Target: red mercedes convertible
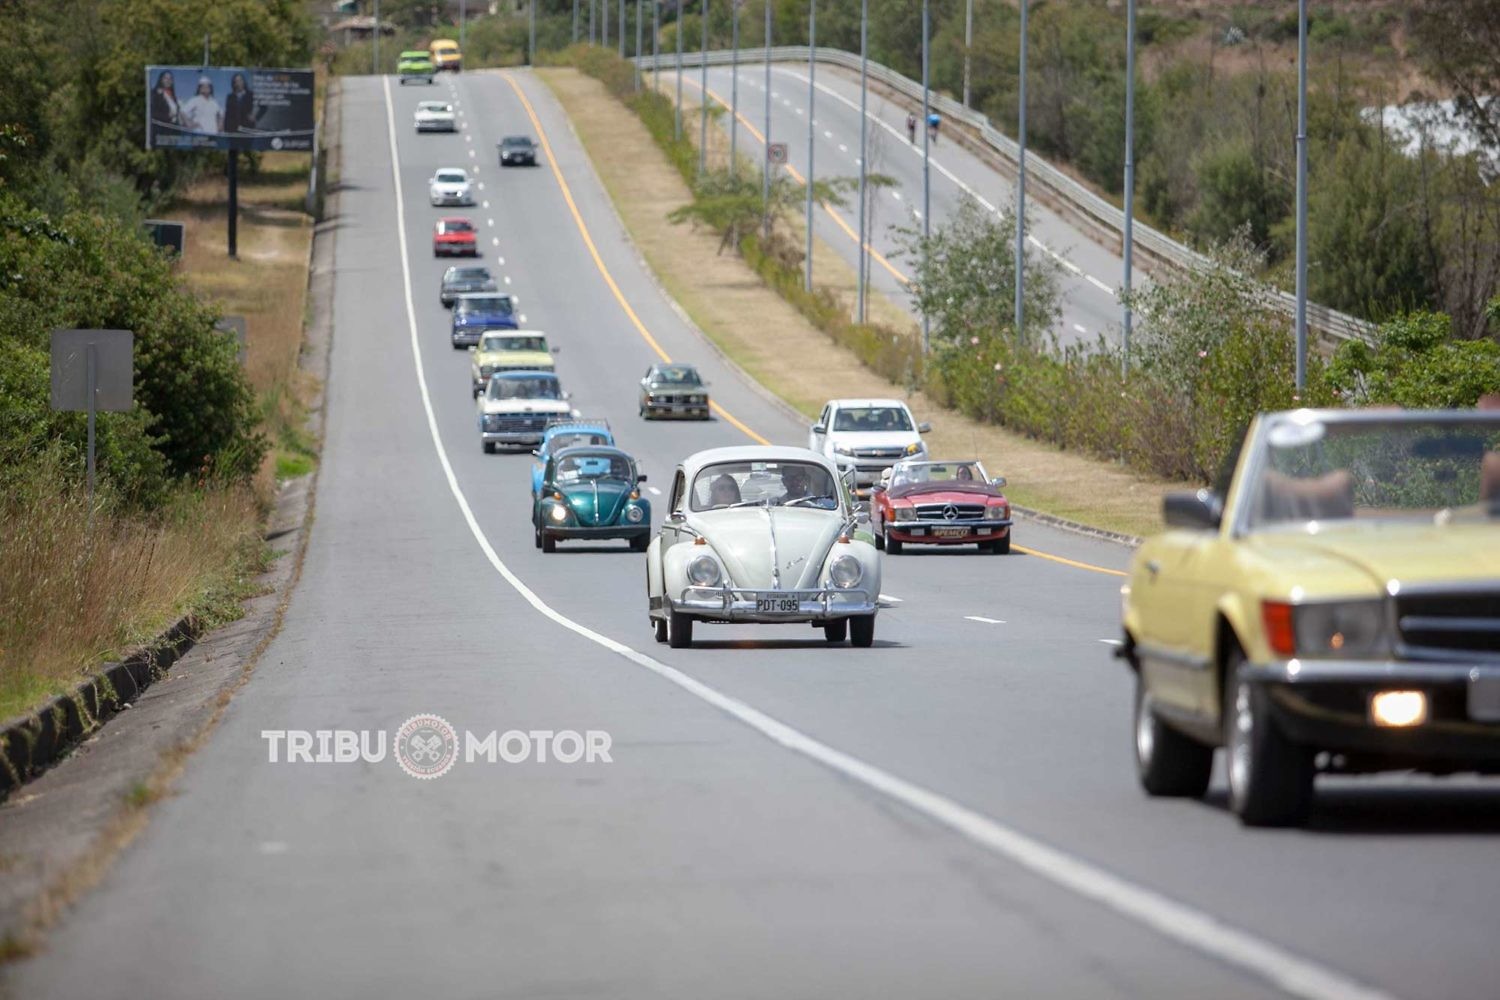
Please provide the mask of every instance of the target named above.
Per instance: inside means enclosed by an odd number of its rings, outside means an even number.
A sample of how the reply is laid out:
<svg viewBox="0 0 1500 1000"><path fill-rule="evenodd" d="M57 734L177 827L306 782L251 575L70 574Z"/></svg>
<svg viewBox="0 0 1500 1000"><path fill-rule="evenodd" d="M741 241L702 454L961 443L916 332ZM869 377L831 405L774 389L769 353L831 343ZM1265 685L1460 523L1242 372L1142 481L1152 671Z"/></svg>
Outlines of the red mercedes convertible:
<svg viewBox="0 0 1500 1000"><path fill-rule="evenodd" d="M924 460L901 461L886 472L871 494L871 524L878 546L895 556L908 544L962 545L977 544L980 552L1002 554L1010 552L1012 523L1009 502L1000 490L1005 484L1004 477L990 478L978 461L945 462Z"/></svg>

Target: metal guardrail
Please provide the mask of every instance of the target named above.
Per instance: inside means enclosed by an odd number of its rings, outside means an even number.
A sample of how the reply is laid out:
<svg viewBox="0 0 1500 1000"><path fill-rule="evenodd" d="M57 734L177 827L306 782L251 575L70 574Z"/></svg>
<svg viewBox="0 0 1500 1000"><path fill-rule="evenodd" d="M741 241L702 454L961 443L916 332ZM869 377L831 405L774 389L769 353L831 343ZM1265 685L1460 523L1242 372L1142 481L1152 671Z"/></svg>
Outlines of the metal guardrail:
<svg viewBox="0 0 1500 1000"><path fill-rule="evenodd" d="M1027 183L1041 189L1044 197L1061 210L1074 215L1098 232L1108 233L1123 246L1124 212L1045 160L1027 150ZM933 90L928 101L946 119L966 127L1014 174L1018 169L1019 145L994 127L987 116ZM1213 264L1207 257L1137 220L1133 228L1136 250L1169 267L1181 271L1203 270ZM1328 350L1350 339L1370 340L1373 325L1350 315L1309 302L1307 309L1308 326ZM868 78L919 103L923 92L920 84L878 63L867 63ZM842 50L818 46L815 60L858 72L860 63L858 55ZM711 66L728 65L735 59L732 50L715 50L707 53L683 52L683 65L697 67L705 61ZM1295 315L1295 296L1278 289L1264 289L1270 306L1290 319ZM806 64L809 50L802 46L783 46L770 49L770 61ZM763 61L765 49L740 49L739 63L752 64ZM663 69L675 61L675 53L662 53L656 61ZM640 56L642 68L652 66L651 56Z"/></svg>

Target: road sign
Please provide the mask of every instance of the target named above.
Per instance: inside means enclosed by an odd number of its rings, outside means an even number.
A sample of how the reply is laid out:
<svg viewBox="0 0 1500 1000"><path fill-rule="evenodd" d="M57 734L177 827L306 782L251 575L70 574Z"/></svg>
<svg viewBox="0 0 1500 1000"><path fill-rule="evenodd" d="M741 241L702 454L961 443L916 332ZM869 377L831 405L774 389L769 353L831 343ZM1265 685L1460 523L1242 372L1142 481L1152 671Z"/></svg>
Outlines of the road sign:
<svg viewBox="0 0 1500 1000"><path fill-rule="evenodd" d="M769 163L778 165L785 164L788 158L788 147L786 143L776 143L772 142L767 148L767 158Z"/></svg>
<svg viewBox="0 0 1500 1000"><path fill-rule="evenodd" d="M149 219L144 221L144 225L150 235L153 242L157 247L170 251L171 255L178 258L182 256L185 243L185 224L181 222Z"/></svg>
<svg viewBox="0 0 1500 1000"><path fill-rule="evenodd" d="M87 415L87 472L90 517L95 481L95 414L97 410L122 411L132 407L133 369L133 332L123 330L76 330L58 329L51 333L51 404L53 409L64 411L85 411Z"/></svg>

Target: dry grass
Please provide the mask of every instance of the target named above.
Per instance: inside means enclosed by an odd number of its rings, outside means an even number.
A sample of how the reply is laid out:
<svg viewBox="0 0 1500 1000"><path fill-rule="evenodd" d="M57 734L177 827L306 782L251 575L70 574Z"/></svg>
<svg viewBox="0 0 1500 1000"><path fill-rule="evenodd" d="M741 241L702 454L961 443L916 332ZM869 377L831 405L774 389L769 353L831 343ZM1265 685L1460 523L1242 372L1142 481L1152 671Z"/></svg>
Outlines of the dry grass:
<svg viewBox="0 0 1500 1000"><path fill-rule="evenodd" d="M815 415L829 397L889 396L900 392L820 332L770 289L737 257L717 255L718 237L671 224L666 215L692 197L689 189L656 146L639 120L623 110L599 83L571 69L545 69L538 72L563 105L638 248L668 290L723 351L751 375L804 414ZM934 454L954 456L978 455L992 472L1009 477L1008 493L1015 502L1110 530L1144 535L1160 529L1160 497L1173 485L1126 472L1119 467L1067 452L941 408L920 393L908 398L919 417L935 424L929 439ZM841 262L827 249L819 255L832 268ZM824 272L815 253L815 273L821 282Z"/></svg>
<svg viewBox="0 0 1500 1000"><path fill-rule="evenodd" d="M258 565L260 508L249 488L211 486L202 490L186 489L151 520L102 512L87 527L87 501L81 491L60 484L7 505L0 512L0 719L8 719L75 685L101 661L149 640L186 611L227 618Z"/></svg>

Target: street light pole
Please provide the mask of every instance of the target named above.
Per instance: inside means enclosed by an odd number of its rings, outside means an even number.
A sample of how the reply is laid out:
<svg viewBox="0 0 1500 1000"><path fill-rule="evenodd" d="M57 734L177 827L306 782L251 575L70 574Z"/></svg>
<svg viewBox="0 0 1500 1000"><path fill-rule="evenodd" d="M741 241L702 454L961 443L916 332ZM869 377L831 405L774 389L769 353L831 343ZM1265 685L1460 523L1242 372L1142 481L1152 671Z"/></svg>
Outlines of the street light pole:
<svg viewBox="0 0 1500 1000"><path fill-rule="evenodd" d="M459 43L460 51L464 50L466 37L466 0L460 0L459 21ZM575 0L575 22L576 20L576 4L577 0Z"/></svg>
<svg viewBox="0 0 1500 1000"><path fill-rule="evenodd" d="M379 54L381 30L380 7L380 0L374 0L373 9L374 24L372 58L372 72L376 75L381 75Z"/></svg>
<svg viewBox="0 0 1500 1000"><path fill-rule="evenodd" d="M626 34L626 0L618 0L618 29L617 33L618 53L621 59L625 58L626 46L625 48Z"/></svg>
<svg viewBox="0 0 1500 1000"><path fill-rule="evenodd" d="M653 58L652 67L653 73L652 84L653 90L659 90L660 54L659 49L660 17L660 0L651 0L653 33L652 40L652 54Z"/></svg>
<svg viewBox="0 0 1500 1000"><path fill-rule="evenodd" d="M731 117L730 156L729 169L732 177L737 176L738 89L738 64L740 7L743 0L732 0L732 44Z"/></svg>
<svg viewBox="0 0 1500 1000"><path fill-rule="evenodd" d="M971 58L973 23L973 0L966 0L964 56L963 69L963 102L965 107L971 107Z"/></svg>
<svg viewBox="0 0 1500 1000"><path fill-rule="evenodd" d="M858 191L859 203L859 241L857 287L857 321L862 324L866 321L867 311L866 267L867 241L867 206L866 202L867 174L866 166L868 121L867 109L868 95L868 0L861 0L860 41L860 143Z"/></svg>
<svg viewBox="0 0 1500 1000"><path fill-rule="evenodd" d="M528 66L535 66L536 46L536 26L537 0L531 0L530 6L529 19L528 62Z"/></svg>
<svg viewBox="0 0 1500 1000"><path fill-rule="evenodd" d="M703 177L707 171L707 147L709 98L707 84L707 52L709 32L709 0L703 0L701 13L700 36L700 134L699 177Z"/></svg>
<svg viewBox="0 0 1500 1000"><path fill-rule="evenodd" d="M771 61L772 9L771 0L764 0L764 88L765 92L764 131L764 140L765 154L763 166L763 231L765 238L769 239L771 229L770 200L772 169L770 157L772 97Z"/></svg>
<svg viewBox="0 0 1500 1000"><path fill-rule="evenodd" d="M923 149L923 199L922 218L923 254L925 260L927 240L930 236L930 153L931 131L929 124L930 110L929 67L929 0L922 0L922 82L923 94L922 107ZM922 349L924 355L928 353L930 345L930 319L926 309L922 313Z"/></svg>
<svg viewBox="0 0 1500 1000"><path fill-rule="evenodd" d="M643 6L644 0L636 0L635 25L635 58L634 62L635 72L635 89L637 93L640 91L642 82L641 60L643 44Z"/></svg>
<svg viewBox="0 0 1500 1000"><path fill-rule="evenodd" d="M682 137L683 63L683 36L685 5L685 0L677 0L676 14L676 64L675 68L676 86L676 98L674 120L674 139L680 141Z"/></svg>
<svg viewBox="0 0 1500 1000"><path fill-rule="evenodd" d="M1134 155L1134 116L1136 25L1136 0L1127 0L1127 34L1124 189L1122 366L1122 374L1128 373L1130 344L1133 322L1133 312L1131 303L1133 251Z"/></svg>
<svg viewBox="0 0 1500 1000"><path fill-rule="evenodd" d="M1306 307L1307 303L1307 243L1306 239L1307 219L1307 83L1308 33L1306 0L1298 0L1298 117L1296 140L1297 169L1296 182L1296 242L1295 333L1296 345L1295 384L1299 393L1305 388L1307 353Z"/></svg>
<svg viewBox="0 0 1500 1000"><path fill-rule="evenodd" d="M573 11L571 37L571 44L577 45L579 39L580 19L580 4L579 0L573 0Z"/></svg>
<svg viewBox="0 0 1500 1000"><path fill-rule="evenodd" d="M816 8L817 0L810 0L808 40L808 76L809 80L806 202L805 211L806 246L805 255L805 290L811 292L813 288L815 143L815 88Z"/></svg>
<svg viewBox="0 0 1500 1000"><path fill-rule="evenodd" d="M1024 304L1025 192L1027 131L1026 131L1028 24L1029 0L1020 0L1020 36L1018 124L1018 174L1016 196L1016 239L1014 259L1015 280L1014 287L1014 327L1018 341L1023 339Z"/></svg>

